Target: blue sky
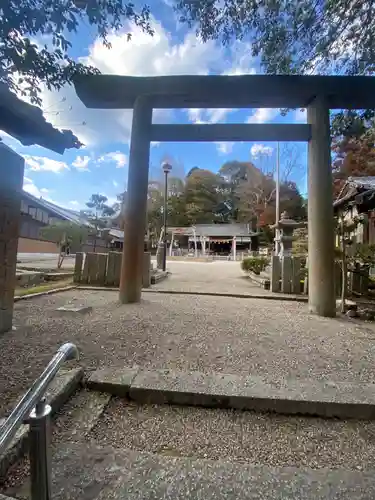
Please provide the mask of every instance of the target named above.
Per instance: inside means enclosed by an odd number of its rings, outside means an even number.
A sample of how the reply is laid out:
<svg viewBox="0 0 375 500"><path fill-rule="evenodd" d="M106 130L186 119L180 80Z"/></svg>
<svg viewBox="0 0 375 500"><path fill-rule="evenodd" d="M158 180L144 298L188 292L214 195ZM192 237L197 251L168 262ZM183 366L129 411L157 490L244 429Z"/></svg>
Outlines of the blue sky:
<svg viewBox="0 0 375 500"><path fill-rule="evenodd" d="M87 110L76 96L73 87L68 87L59 92L42 91L43 109L47 120L57 127L71 129L86 146L80 150L71 150L59 155L40 147L24 147L12 138L2 136L3 140L25 158L25 173L24 188L31 193L72 209L82 209L92 193L106 194L111 204L126 186L131 122L131 110ZM107 49L93 36L94 30L85 23L73 39L72 56L97 67L104 73L110 73L136 76L184 74L255 74L261 72L258 61L251 57L249 42L236 42L226 48L212 41L204 44L196 38L194 31L178 23L168 0L151 1L155 34L152 38L133 27L109 36L113 48ZM216 171L228 160L250 161L269 173L274 171L276 160L276 143L161 143L151 145L150 177L154 178L160 176L160 164L166 156L171 157L175 174L181 176L195 166ZM280 115L279 110L267 109L187 109L183 110L154 110L153 123L306 123L305 113L299 110L291 111L285 118ZM281 174L296 182L302 192L306 193L306 144L280 144ZM133 39L127 42L127 33L130 29Z"/></svg>

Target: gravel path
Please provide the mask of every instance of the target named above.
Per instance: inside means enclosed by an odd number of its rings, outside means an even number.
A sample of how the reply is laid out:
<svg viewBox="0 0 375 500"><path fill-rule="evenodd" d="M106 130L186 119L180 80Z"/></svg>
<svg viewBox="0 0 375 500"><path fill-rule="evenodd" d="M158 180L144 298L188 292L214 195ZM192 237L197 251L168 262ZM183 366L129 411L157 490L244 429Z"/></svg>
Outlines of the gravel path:
<svg viewBox="0 0 375 500"><path fill-rule="evenodd" d="M62 342L71 341L77 343L81 353L81 364L88 369L106 365L149 367L216 372L260 375L269 380L291 377L305 379L311 378L371 382L375 380L375 328L370 325L358 325L347 321L321 318L308 315L306 304L257 299L171 295L146 293L141 304L123 306L118 303L116 292L73 290L57 294L17 302L15 306L15 324L17 329L1 336L0 393L0 415L10 408L15 398L28 387L33 379L40 373ZM60 314L55 308L70 303L93 306L92 313L85 315Z"/></svg>
<svg viewBox="0 0 375 500"><path fill-rule="evenodd" d="M91 433L92 439L99 444L140 451L146 451L171 456L187 456L195 458L225 459L262 465L281 466L305 466L313 468L320 468L324 467L357 470L373 467L375 456L375 422L326 420L315 418L289 417L271 414L172 406L136 405L121 399L113 399L98 424Z"/></svg>
<svg viewBox="0 0 375 500"><path fill-rule="evenodd" d="M167 280L160 282L153 288L159 290L168 290L201 293L199 292L220 293L250 294L263 295L270 295L271 293L251 281L242 271L240 266L240 262L222 261L216 261L207 263L176 261L167 261L167 269L171 274Z"/></svg>

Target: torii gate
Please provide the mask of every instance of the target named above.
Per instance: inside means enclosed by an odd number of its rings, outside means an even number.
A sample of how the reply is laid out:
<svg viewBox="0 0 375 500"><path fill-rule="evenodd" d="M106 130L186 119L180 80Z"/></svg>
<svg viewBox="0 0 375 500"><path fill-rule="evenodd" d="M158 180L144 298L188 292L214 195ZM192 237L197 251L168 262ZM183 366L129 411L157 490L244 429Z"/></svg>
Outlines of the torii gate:
<svg viewBox="0 0 375 500"><path fill-rule="evenodd" d="M124 303L139 302L141 297L145 223L146 218L150 141L308 141L308 192L309 310L323 316L335 316L334 269L334 234L329 109L375 109L375 79L371 77L246 75L236 76L184 76L136 77L109 75L80 76L75 83L76 93L88 108L115 109L133 109L128 181L128 201L126 213L124 245L119 300ZM307 108L307 124L246 124L162 125L152 124L152 108L216 108Z"/></svg>

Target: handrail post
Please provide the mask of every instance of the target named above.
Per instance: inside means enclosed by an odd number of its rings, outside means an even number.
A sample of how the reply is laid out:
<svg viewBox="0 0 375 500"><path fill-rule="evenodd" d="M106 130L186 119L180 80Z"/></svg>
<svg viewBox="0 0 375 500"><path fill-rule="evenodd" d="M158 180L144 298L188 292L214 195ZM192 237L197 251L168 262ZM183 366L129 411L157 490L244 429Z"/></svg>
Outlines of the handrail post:
<svg viewBox="0 0 375 500"><path fill-rule="evenodd" d="M51 410L51 406L45 403L43 398L36 406L30 415L29 422L30 429L29 446L31 486L31 500L51 500Z"/></svg>

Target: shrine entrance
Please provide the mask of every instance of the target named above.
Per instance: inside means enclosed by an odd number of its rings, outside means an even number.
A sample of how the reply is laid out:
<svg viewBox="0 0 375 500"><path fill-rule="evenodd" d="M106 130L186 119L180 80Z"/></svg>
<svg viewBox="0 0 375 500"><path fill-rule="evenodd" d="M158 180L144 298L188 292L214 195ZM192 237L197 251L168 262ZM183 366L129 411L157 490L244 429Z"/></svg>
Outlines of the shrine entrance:
<svg viewBox="0 0 375 500"><path fill-rule="evenodd" d="M120 289L120 302L125 303L139 302L141 298L142 276L150 146L150 141L206 141L308 141L308 223L309 307L310 311L322 316L335 316L336 307L334 289L334 232L329 109L375 108L375 83L372 77L266 76L262 75L133 77L108 75L79 76L75 84L77 94L86 106L93 108L120 109L133 109L128 181L128 196ZM152 124L152 113L154 108L216 108L307 108L307 124L178 124L164 125Z"/></svg>

